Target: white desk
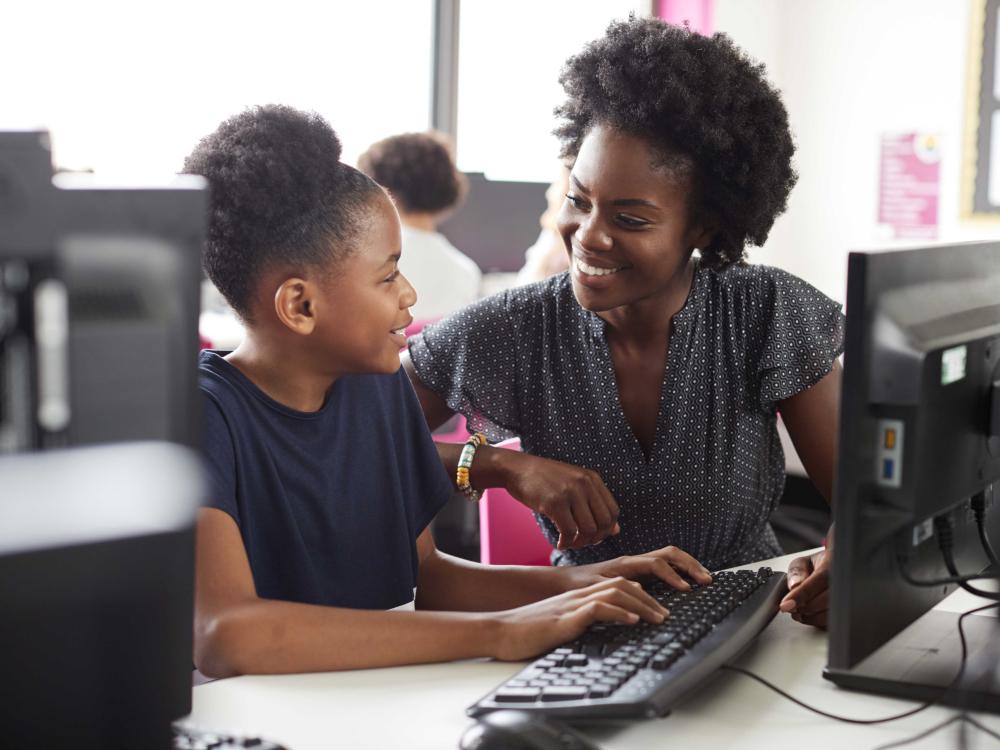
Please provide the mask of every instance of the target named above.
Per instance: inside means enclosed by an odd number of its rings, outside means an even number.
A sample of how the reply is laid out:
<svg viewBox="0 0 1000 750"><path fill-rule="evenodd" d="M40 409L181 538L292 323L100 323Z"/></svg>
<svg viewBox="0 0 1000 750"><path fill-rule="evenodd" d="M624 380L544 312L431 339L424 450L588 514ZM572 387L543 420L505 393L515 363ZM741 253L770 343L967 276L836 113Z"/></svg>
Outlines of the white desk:
<svg viewBox="0 0 1000 750"><path fill-rule="evenodd" d="M282 743L291 750L368 749L442 750L455 747L471 721L463 710L524 665L475 660L448 664L333 673L279 676L248 676L217 681L194 688L191 724L205 728L256 733ZM723 671L664 718L583 728L586 734L607 750L665 748L691 750L698 748L778 749L847 748L861 750L912 736L954 714L952 709L933 707L914 716L884 725L858 726L826 719L804 710L743 675ZM861 718L875 718L899 713L918 704L842 690L820 676L826 661L826 634L779 614L737 663L763 676L809 704L837 714ZM957 748L955 724L906 748ZM960 612L985 602L958 591L939 606ZM970 727L968 733L970 750L1000 746L996 740ZM1000 733L1000 716L975 713L976 719ZM794 554L762 563L783 571Z"/></svg>

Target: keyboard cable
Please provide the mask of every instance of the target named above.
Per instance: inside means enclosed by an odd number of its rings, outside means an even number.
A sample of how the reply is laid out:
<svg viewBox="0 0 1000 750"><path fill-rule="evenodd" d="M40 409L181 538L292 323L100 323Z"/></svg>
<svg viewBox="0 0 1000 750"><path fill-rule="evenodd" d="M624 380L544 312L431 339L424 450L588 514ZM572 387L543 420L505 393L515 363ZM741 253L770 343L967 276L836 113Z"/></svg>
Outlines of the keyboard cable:
<svg viewBox="0 0 1000 750"><path fill-rule="evenodd" d="M912 709L892 716L874 719L861 719L834 714L812 706L795 697L754 672L731 664L724 664L719 668L742 674L756 681L790 701L809 711L831 719L847 723L863 725L871 725L891 722L917 714L938 703L943 696L951 689L964 673L967 661L968 648L962 623L966 617L983 611L1000 607L1000 602L981 606L964 612L958 619L958 629L961 646L961 659L958 671L950 683L943 688L939 696ZM956 715L916 736L909 739L881 746L878 750L910 743L939 730L956 721L966 721L991 736L1000 739L1000 735L963 713Z"/></svg>

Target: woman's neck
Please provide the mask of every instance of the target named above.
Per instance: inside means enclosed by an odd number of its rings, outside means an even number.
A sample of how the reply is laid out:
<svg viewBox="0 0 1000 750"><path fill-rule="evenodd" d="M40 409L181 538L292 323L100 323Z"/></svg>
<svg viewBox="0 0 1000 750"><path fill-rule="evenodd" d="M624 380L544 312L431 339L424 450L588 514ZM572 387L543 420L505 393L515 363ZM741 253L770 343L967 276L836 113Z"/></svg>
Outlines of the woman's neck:
<svg viewBox="0 0 1000 750"><path fill-rule="evenodd" d="M224 358L269 397L287 407L300 412L314 412L321 409L336 377L313 372L298 352L272 342L266 342L248 330L246 337L236 349Z"/></svg>
<svg viewBox="0 0 1000 750"><path fill-rule="evenodd" d="M621 342L641 346L647 343L663 342L672 330L673 318L685 305L691 290L697 261L690 258L684 267L674 277L667 288L655 295L598 314L607 324L609 335Z"/></svg>

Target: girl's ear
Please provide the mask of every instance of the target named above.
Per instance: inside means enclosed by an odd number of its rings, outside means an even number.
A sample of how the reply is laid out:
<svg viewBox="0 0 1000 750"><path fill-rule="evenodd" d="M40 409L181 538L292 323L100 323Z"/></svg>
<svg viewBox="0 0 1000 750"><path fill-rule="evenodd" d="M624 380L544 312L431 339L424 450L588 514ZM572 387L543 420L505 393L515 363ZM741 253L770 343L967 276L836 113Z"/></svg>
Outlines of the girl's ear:
<svg viewBox="0 0 1000 750"><path fill-rule="evenodd" d="M316 290L314 282L294 277L286 280L278 287L274 297L274 303L275 311L279 321L293 332L302 335L310 335L316 326L315 310Z"/></svg>

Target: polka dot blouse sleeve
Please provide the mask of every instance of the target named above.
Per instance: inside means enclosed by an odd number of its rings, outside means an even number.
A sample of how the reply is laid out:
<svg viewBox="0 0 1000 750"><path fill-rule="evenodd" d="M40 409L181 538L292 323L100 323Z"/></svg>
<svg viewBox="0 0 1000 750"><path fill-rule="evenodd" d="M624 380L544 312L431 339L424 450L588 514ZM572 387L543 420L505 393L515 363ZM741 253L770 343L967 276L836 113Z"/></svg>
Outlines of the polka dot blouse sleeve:
<svg viewBox="0 0 1000 750"><path fill-rule="evenodd" d="M843 352L845 319L838 304L804 281L779 269L760 266L756 292L758 296L757 305L762 316L757 356L757 370L761 405L767 408L812 386L830 372L837 357Z"/></svg>
<svg viewBox="0 0 1000 750"><path fill-rule="evenodd" d="M476 302L430 326L408 341L408 350L416 373L424 384L443 398L452 410L466 415L470 430L483 431L490 441L494 442L520 434L520 418L518 384L518 349L507 293L501 293Z"/></svg>

